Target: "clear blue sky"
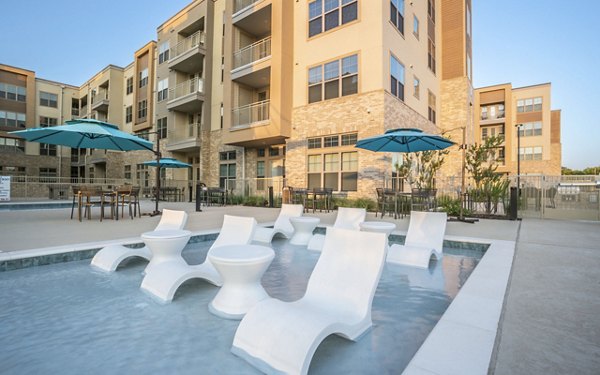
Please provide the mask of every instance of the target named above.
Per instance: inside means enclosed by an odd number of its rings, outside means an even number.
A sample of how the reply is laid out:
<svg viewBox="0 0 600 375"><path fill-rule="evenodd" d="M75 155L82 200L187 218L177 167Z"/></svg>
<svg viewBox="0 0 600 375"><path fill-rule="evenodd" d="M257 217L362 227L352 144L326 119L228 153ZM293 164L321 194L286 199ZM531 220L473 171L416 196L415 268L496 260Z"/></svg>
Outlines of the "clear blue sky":
<svg viewBox="0 0 600 375"><path fill-rule="evenodd" d="M600 73L600 22L597 17L600 12L600 2L590 0L572 3L554 0L505 1L473 0L474 76L474 87L510 82L516 87L548 82L552 82L552 109L562 109L563 166L580 169L591 166L600 166L600 115L595 111L599 103ZM109 64L124 66L132 62L134 51L156 37L156 27L191 1L189 0L107 0L94 2L66 0L22 0L5 2L2 6L3 19L0 23L0 62L32 70L41 78L79 85Z"/></svg>

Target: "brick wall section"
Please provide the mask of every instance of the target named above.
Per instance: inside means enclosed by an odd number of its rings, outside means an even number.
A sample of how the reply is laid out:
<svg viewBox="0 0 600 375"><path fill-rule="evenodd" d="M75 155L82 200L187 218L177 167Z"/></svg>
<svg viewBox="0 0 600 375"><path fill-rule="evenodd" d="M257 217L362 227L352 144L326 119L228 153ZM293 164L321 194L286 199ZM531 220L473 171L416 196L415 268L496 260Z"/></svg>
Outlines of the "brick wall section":
<svg viewBox="0 0 600 375"><path fill-rule="evenodd" d="M443 132L447 130L466 126L466 143L471 145L474 141L473 114L472 100L469 93L473 91L467 78L463 77L444 80L441 83L441 98L438 99L440 103L440 113L438 117L438 132ZM455 146L449 148L450 153L446 156L445 161L440 171L440 181L444 180L452 184L456 183L460 184L462 169L462 150ZM460 145L462 142L462 129L456 129L444 135ZM444 188L442 185L438 188Z"/></svg>
<svg viewBox="0 0 600 375"><path fill-rule="evenodd" d="M358 131L358 140L383 133L388 129L403 127L421 128L425 131L434 131L434 125L421 115L390 94L383 90L371 92L334 99L295 108L292 115L292 134L287 143L286 160L286 175L289 186L300 187L307 186L306 176L307 172L307 138L312 137ZM391 154L359 150L358 169L358 192L349 192L348 197L362 197L375 198L375 188L383 185L385 176L391 176Z"/></svg>

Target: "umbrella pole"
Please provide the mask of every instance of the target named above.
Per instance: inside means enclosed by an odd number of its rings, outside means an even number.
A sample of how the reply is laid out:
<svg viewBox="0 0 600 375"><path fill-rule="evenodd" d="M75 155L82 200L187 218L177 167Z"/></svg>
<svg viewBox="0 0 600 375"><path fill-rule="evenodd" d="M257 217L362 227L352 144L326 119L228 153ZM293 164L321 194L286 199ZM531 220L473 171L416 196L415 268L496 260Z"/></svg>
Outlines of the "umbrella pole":
<svg viewBox="0 0 600 375"><path fill-rule="evenodd" d="M158 208L159 203L160 191L160 176L161 166L160 161L161 157L160 150L160 137L158 133L157 136L157 150L155 151L156 157L157 166L156 173L156 180L155 203L155 208L154 212L153 212L149 215L152 216L160 215L161 213Z"/></svg>

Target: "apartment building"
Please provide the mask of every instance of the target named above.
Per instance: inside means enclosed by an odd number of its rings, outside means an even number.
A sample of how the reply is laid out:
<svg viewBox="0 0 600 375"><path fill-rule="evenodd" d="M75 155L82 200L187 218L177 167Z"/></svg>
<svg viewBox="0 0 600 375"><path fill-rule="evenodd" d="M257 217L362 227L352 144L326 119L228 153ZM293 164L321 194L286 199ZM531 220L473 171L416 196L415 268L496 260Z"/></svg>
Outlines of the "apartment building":
<svg viewBox="0 0 600 375"><path fill-rule="evenodd" d="M38 78L33 71L0 64L0 174L15 176L37 176L42 178L46 177L69 176L70 172L70 148L40 143L27 142L7 133L36 126L54 126L72 118L74 106L78 107L78 88L74 86Z"/></svg>
<svg viewBox="0 0 600 375"><path fill-rule="evenodd" d="M504 141L498 151L497 156L500 163L498 172L508 174L517 174L518 162L520 158L520 174L525 175L561 175L561 131L560 110L551 110L551 83L515 88L509 83L475 89L475 107L476 142L480 143L490 136L504 136Z"/></svg>

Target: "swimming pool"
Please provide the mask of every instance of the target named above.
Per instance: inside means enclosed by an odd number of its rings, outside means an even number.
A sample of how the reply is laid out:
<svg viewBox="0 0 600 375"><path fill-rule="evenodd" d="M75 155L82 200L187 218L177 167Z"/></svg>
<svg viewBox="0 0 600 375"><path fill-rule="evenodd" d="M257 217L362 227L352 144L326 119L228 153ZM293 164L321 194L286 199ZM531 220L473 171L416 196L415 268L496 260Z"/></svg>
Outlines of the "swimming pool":
<svg viewBox="0 0 600 375"><path fill-rule="evenodd" d="M193 280L180 287L172 304L160 305L139 290L145 262L134 260L111 275L92 270L87 260L0 272L0 289L2 332L0 336L0 358L7 373L31 374L48 373L74 374L141 373L149 372L190 374L194 373L255 374L256 370L229 352L238 322L219 318L209 313L207 306L217 292L217 288L200 280ZM445 248L445 257L427 270L421 270L386 264L373 303L373 328L356 343L334 336L328 337L316 351L309 371L314 374L349 373L401 373L467 279L483 254L483 248L471 250ZM320 255L278 239L272 243L277 255L263 279L263 285L271 296L290 302L303 296L309 276ZM201 263L212 241L188 244L183 254L190 263ZM392 236L392 242L398 242L401 238Z"/></svg>

